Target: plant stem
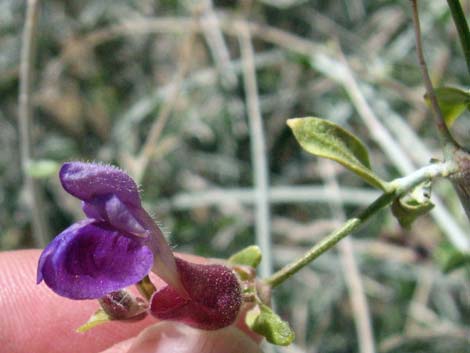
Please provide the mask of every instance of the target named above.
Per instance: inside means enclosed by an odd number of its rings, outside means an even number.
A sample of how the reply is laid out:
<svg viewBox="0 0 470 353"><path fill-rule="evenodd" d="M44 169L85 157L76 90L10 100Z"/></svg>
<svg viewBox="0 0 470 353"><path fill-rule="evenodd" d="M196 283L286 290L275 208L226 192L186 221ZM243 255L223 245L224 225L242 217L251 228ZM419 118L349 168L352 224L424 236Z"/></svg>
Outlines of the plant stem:
<svg viewBox="0 0 470 353"><path fill-rule="evenodd" d="M438 176L449 176L457 171L457 167L454 162L444 162L446 163L433 164L424 167L405 177L396 179L389 183L389 191L385 192L357 216L348 220L337 230L331 233L305 253L302 257L287 265L269 277L263 281L273 288L282 283L322 254L337 244L343 238L358 229L373 215L385 207L392 203L393 200L411 190L422 182L430 180Z"/></svg>
<svg viewBox="0 0 470 353"><path fill-rule="evenodd" d="M466 20L459 0L447 0L448 5L454 21L455 25L457 29L466 62L469 73L470 75L470 32L469 27Z"/></svg>
<svg viewBox="0 0 470 353"><path fill-rule="evenodd" d="M136 166L134 169L134 177L137 182L141 181L151 160L154 156L156 151L157 145L176 105L181 93L182 84L191 66L191 54L195 39L195 30L191 27L181 47L181 52L177 71L174 79L172 83L171 90L168 97L165 101L160 110L159 115L153 122L145 141L135 159L137 161Z"/></svg>
<svg viewBox="0 0 470 353"><path fill-rule="evenodd" d="M446 158L451 158L451 150L459 149L460 145L456 141L451 134L448 128L437 100L429 74L423 52L422 40L417 0L411 0L412 6L412 15L415 32L416 48L418 60L422 74L428 97L429 97L436 122L441 141L445 149L444 151ZM452 148L448 150L447 145Z"/></svg>
<svg viewBox="0 0 470 353"><path fill-rule="evenodd" d="M343 276L349 292L349 299L354 320L357 334L359 353L376 353L374 340L374 336L368 301L365 293L363 281L361 275L360 269L357 263L352 239L347 237L338 245L341 261L341 265ZM346 217L339 191L339 185L336 175L333 161L323 160L319 166L322 171L325 186L330 194L330 205L332 216L339 222L344 222Z"/></svg>
<svg viewBox="0 0 470 353"><path fill-rule="evenodd" d="M35 60L36 38L36 30L38 11L38 0L27 0L26 17L22 37L22 41L19 78L18 117L21 164L24 180L28 206L31 212L32 220L33 236L37 246L42 247L46 246L46 236L47 232L45 222L44 209L36 180L30 175L28 171L32 157L31 148L31 131L30 124L33 116L32 97L32 86Z"/></svg>
<svg viewBox="0 0 470 353"><path fill-rule="evenodd" d="M255 62L254 58L255 56L249 27L245 25L240 27L239 41L243 67L243 76L245 96L249 127L251 158L254 170L253 175L255 187L256 207L256 226L255 230L257 243L260 247L263 254L263 259L260 265L260 272L262 276L269 276L272 272L272 257L270 223L269 192L269 177L268 172L269 168L266 153L266 147L263 120L261 114L256 76Z"/></svg>
<svg viewBox="0 0 470 353"><path fill-rule="evenodd" d="M354 231L374 214L381 209L391 203L394 197L394 193L384 193L378 198L367 208L356 217L348 220L337 230L326 237L321 241L310 249L303 257L289 264L265 280L265 282L274 288L280 284L328 250L338 243L342 239Z"/></svg>

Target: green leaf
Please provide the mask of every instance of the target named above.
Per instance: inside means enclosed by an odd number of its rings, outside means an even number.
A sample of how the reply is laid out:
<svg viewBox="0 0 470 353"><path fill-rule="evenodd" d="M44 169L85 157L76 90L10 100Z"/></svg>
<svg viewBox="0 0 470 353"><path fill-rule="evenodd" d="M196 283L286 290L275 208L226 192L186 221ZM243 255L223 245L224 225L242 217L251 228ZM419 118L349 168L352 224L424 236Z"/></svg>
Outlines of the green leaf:
<svg viewBox="0 0 470 353"><path fill-rule="evenodd" d="M56 174L59 169L59 165L56 161L50 160L36 160L34 161L29 161L27 169L27 173L34 178L46 178Z"/></svg>
<svg viewBox="0 0 470 353"><path fill-rule="evenodd" d="M301 146L308 152L314 155L334 160L338 162L361 177L366 181L375 187L385 190L387 186L385 181L381 180L371 169L367 150L361 141L355 136L339 126L333 123L323 119L312 117L294 118L287 121L288 126L292 129L295 137Z"/></svg>
<svg viewBox="0 0 470 353"><path fill-rule="evenodd" d="M451 272L455 270L466 266L470 271L470 253L464 253L454 248L451 244L446 243L438 248L435 253L435 257L440 264L443 272L447 273Z"/></svg>
<svg viewBox="0 0 470 353"><path fill-rule="evenodd" d="M403 197L395 199L391 208L393 214L397 219L402 227L409 229L414 221L419 217L430 211L435 206L430 200L430 183L424 183L414 189L411 193L406 195Z"/></svg>
<svg viewBox="0 0 470 353"><path fill-rule="evenodd" d="M466 90L455 87L448 87L444 86L435 89L437 100L442 112L447 125L450 127L462 114L466 109L470 109L470 90ZM425 98L426 102L430 105L429 97L426 93Z"/></svg>
<svg viewBox="0 0 470 353"><path fill-rule="evenodd" d="M76 332L81 333L83 333L101 324L102 324L106 323L113 320L111 318L103 309L99 309L93 314L87 322L78 328L77 327Z"/></svg>
<svg viewBox="0 0 470 353"><path fill-rule="evenodd" d="M295 339L295 335L287 322L283 320L266 305L260 303L253 309L248 312L245 319L246 323L252 330L266 338L268 342L276 345L285 346L289 345Z"/></svg>
<svg viewBox="0 0 470 353"><path fill-rule="evenodd" d="M229 258L228 261L230 265L235 265L250 266L254 268L258 266L262 259L262 255L261 251L259 247L255 245L247 247L246 248L236 253Z"/></svg>

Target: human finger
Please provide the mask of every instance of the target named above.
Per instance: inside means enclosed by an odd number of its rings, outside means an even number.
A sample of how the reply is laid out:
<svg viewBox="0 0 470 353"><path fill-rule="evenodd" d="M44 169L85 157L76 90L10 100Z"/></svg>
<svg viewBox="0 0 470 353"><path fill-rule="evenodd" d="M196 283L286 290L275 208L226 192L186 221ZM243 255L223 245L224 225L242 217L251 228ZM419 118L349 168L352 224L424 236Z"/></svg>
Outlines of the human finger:
<svg viewBox="0 0 470 353"><path fill-rule="evenodd" d="M83 300L77 301L58 296L43 283L36 285L36 271L40 250L23 250L0 253L0 311L2 315L0 322L0 352L11 353L25 353L33 351L37 353L60 353L64 352L73 353L88 353L99 352L115 343L137 335L143 328L156 322L155 318L149 317L144 320L130 323L122 322L113 322L99 326L85 333L76 333L76 329L88 320L91 315L99 308L96 300ZM190 255L178 255L190 261L204 263L206 259ZM152 277L158 286L164 284L161 280Z"/></svg>
<svg viewBox="0 0 470 353"><path fill-rule="evenodd" d="M209 331L193 328L183 324L174 322L161 322L147 328L136 337L129 349L128 353L219 353L263 353L257 343L236 327L232 326L213 331ZM116 352L106 352L109 353L118 353Z"/></svg>

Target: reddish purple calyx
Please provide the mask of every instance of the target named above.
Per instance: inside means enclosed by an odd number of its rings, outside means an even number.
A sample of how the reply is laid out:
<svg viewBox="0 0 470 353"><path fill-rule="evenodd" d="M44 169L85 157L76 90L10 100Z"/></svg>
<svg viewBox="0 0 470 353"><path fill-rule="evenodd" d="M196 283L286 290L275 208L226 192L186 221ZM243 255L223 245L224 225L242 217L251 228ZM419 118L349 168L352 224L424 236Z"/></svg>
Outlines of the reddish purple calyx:
<svg viewBox="0 0 470 353"><path fill-rule="evenodd" d="M182 297L170 286L164 287L156 292L151 299L150 311L157 318L163 320L175 320L200 329L215 330L228 326L234 322L239 312L242 300L240 286L236 277L228 267L221 265L202 265L190 263L175 257L181 281L189 295L188 299Z"/></svg>

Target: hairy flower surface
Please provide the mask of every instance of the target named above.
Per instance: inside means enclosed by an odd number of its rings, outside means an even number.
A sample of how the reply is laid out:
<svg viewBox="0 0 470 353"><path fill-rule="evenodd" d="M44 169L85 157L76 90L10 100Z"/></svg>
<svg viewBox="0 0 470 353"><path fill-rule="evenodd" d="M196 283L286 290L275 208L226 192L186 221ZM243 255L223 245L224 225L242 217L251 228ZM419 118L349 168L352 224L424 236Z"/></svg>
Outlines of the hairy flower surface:
<svg viewBox="0 0 470 353"><path fill-rule="evenodd" d="M37 281L45 280L46 284L59 295L74 299L99 298L112 291L123 288L137 282L148 273L153 263L153 255L150 249L142 244L142 240L129 237L111 228L107 224L88 219L74 224L57 236L45 249L40 257Z"/></svg>
<svg viewBox="0 0 470 353"><path fill-rule="evenodd" d="M99 298L110 292L118 290L137 282L145 276L151 269L161 277L164 281L173 286L180 295L185 296L186 292L181 283L173 255L161 232L152 219L142 207L137 185L127 174L115 167L92 163L70 162L64 164L59 173L61 183L65 190L82 201L82 209L88 218L74 224L62 232L45 248L39 260L37 282L44 280L47 285L58 294L73 299L88 299Z"/></svg>
<svg viewBox="0 0 470 353"><path fill-rule="evenodd" d="M228 267L216 264L210 265L204 265L191 263L175 257L182 283L188 294L188 298L181 297L171 286L164 287L155 293L151 299L150 311L156 317L163 320L175 320L200 329L213 330L228 326L234 322L240 310L241 304L241 292L239 283L236 277Z"/></svg>

